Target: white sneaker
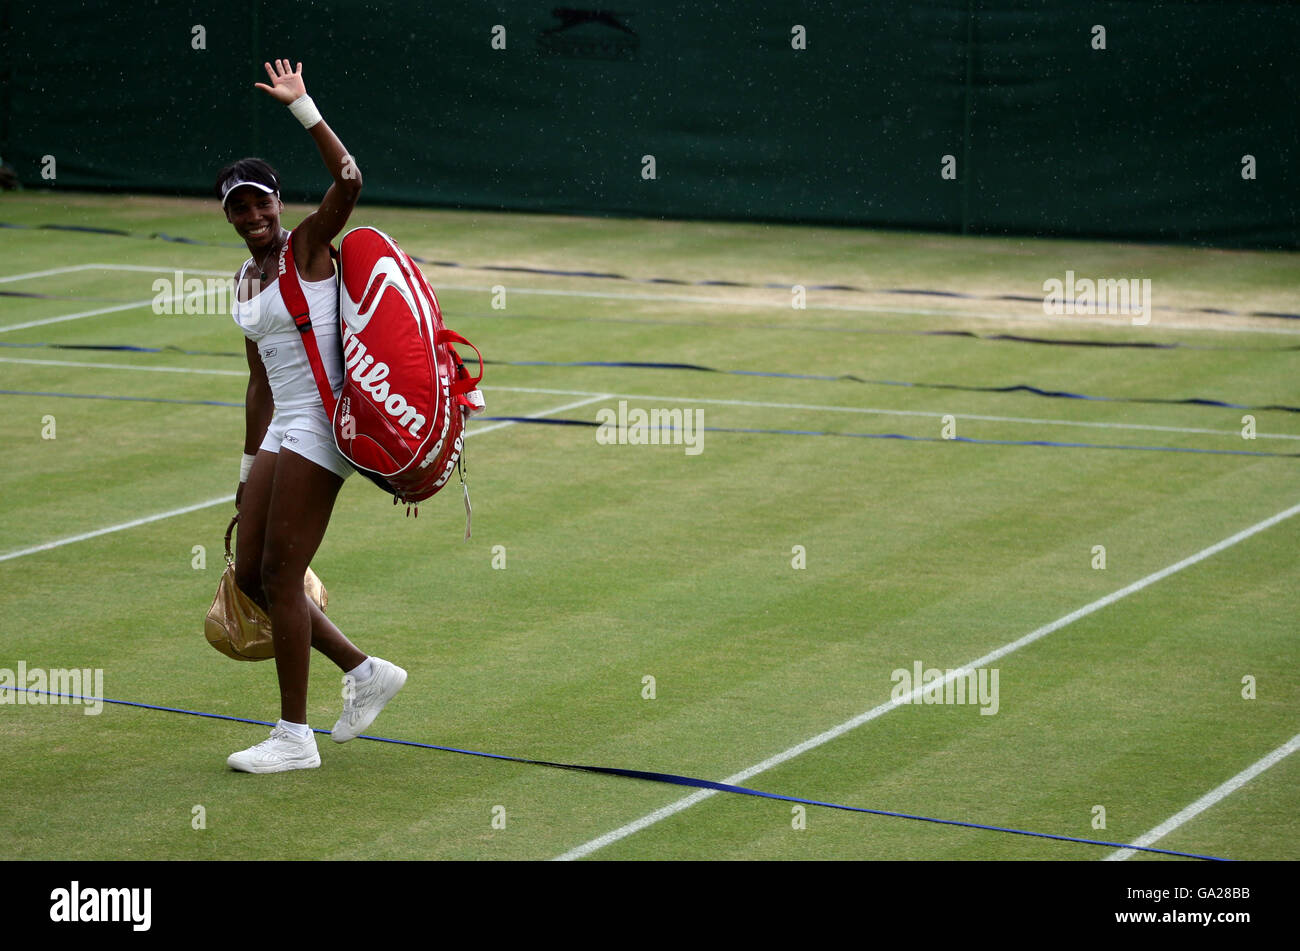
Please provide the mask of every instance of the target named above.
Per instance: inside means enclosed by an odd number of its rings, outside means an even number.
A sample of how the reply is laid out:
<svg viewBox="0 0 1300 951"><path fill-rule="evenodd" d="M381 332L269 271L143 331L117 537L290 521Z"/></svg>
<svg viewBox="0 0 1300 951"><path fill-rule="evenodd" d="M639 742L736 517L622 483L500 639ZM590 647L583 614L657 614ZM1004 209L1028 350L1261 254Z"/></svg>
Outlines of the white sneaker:
<svg viewBox="0 0 1300 951"><path fill-rule="evenodd" d="M277 725L272 731L268 739L248 749L229 756L227 762L232 769L253 773L270 773L297 769L318 768L321 764L313 732L309 733L306 739L299 740L289 730Z"/></svg>
<svg viewBox="0 0 1300 951"><path fill-rule="evenodd" d="M357 682L349 675L344 675L344 707L342 715L334 726L331 737L335 742L341 743L355 738L373 722L388 702L393 698L406 682L408 672L393 664L372 655L372 676L364 682Z"/></svg>

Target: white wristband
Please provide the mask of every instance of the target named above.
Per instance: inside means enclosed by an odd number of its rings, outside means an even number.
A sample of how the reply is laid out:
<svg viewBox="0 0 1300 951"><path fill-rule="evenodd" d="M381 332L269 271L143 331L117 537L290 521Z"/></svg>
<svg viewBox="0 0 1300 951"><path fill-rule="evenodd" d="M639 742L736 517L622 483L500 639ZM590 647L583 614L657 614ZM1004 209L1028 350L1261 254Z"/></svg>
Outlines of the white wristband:
<svg viewBox="0 0 1300 951"><path fill-rule="evenodd" d="M288 105L291 112L300 122L304 128L309 129L322 120L322 116L310 96L305 94Z"/></svg>
<svg viewBox="0 0 1300 951"><path fill-rule="evenodd" d="M240 483L246 483L247 481L256 457L255 455L243 454L242 457L240 472Z"/></svg>

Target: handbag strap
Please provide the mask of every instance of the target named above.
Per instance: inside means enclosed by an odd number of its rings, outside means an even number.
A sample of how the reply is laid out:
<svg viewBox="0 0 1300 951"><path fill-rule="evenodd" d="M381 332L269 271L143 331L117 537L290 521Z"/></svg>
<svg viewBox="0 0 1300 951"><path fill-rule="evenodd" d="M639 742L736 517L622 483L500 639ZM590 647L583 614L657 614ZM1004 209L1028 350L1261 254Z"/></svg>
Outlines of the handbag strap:
<svg viewBox="0 0 1300 951"><path fill-rule="evenodd" d="M281 296L301 336L313 374L327 417L332 420L335 412L336 399L322 360L312 326L309 307L302 289L295 262L292 247L293 232L291 231L280 252L279 273Z"/></svg>
<svg viewBox="0 0 1300 951"><path fill-rule="evenodd" d="M231 541L232 535L239 518L239 514L237 513L232 517L225 534L224 544L225 554L225 560L228 567L234 566L234 559L231 550Z"/></svg>

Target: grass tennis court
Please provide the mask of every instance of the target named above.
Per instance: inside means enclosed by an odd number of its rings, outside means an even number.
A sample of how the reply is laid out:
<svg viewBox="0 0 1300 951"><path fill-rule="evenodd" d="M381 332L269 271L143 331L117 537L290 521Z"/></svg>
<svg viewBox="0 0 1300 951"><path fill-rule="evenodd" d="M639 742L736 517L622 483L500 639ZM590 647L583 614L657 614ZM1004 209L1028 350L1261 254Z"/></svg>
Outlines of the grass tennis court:
<svg viewBox="0 0 1300 951"><path fill-rule="evenodd" d="M411 681L369 732L386 737L529 758L726 779L890 701L896 669L956 669L1300 504L1300 413L1263 406L1299 407L1300 320L1267 315L1297 312L1300 258L1293 254L809 228L370 208L363 201L350 224L382 227L425 264L448 323L484 351L488 416L588 421L616 406L702 410L703 448L598 444L592 426L476 421L465 453L475 518L470 542L455 484L407 518L364 479L349 479L314 567L330 591L329 615L365 649L406 666ZM5 460L0 475L0 668L102 668L104 697L268 721L278 712L274 665L233 663L205 644L201 626L222 569L221 542L236 485L247 375L241 335L227 314L155 315L155 279L230 277L246 255L212 201L30 192L0 198L0 223L121 229L132 237L38 228L0 230L0 291L46 296L0 296L0 372ZM1300 733L1300 519L1287 517L999 658L996 714L970 703L903 705L739 783L759 790L867 808L1129 844ZM229 771L224 757L266 736L264 727L115 705L89 717L80 706L2 704L0 718L7 778L0 828L16 859L549 859L570 853L690 795L685 788L358 740L340 747L321 737L322 769L261 777ZM790 803L719 793L589 852L593 859L1103 859L1106 847L807 807L802 829ZM1300 759L1288 756L1159 840L1158 848L1239 859L1300 859ZM1146 327L1118 317L1045 317L1042 283L1067 273L1151 278L1155 311ZM310 724L328 730L341 705L338 674L314 657ZM1112 398L1100 401L862 381L1034 388ZM528 365L603 361L673 363L801 378L639 367ZM208 502L207 506L22 555L21 551ZM1173 348L1062 346L997 338L1179 345ZM791 307L793 284L807 287L807 309ZM1195 398L1227 406L1132 401Z"/></svg>

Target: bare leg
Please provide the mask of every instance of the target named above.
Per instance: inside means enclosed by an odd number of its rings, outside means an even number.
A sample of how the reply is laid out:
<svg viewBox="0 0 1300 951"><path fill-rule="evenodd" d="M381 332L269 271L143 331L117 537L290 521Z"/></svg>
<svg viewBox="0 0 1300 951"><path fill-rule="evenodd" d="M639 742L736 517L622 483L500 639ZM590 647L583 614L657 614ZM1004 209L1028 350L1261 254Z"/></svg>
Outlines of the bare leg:
<svg viewBox="0 0 1300 951"><path fill-rule="evenodd" d="M276 465L266 521L261 570L262 588L269 603L281 700L281 719L306 724L306 701L311 648L313 639L313 616L301 581L321 542L343 479L282 446ZM327 625L335 631L322 630L322 641L336 657L345 654L345 641L332 624ZM358 653L357 664L365 659Z"/></svg>
<svg viewBox="0 0 1300 951"><path fill-rule="evenodd" d="M332 623L315 603L307 598L307 602L311 617L311 646L323 654L345 672L352 670L365 661L368 655L360 650Z"/></svg>
<svg viewBox="0 0 1300 951"><path fill-rule="evenodd" d="M277 475L277 464L280 454L262 451L258 456L244 489L242 499L236 549L236 582L242 591L269 613L269 601L263 587L262 576L263 556L268 512ZM311 646L318 650L344 671L352 670L364 661L368 656L353 645L310 599L306 599L310 616Z"/></svg>
<svg viewBox="0 0 1300 951"><path fill-rule="evenodd" d="M239 508L239 523L236 536L235 569L236 583L241 590L265 610L268 604L262 590L261 569L267 513L279 454L260 449L244 487Z"/></svg>

